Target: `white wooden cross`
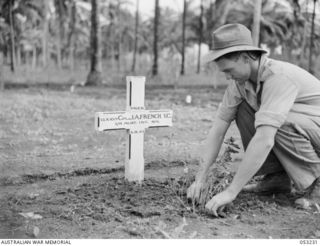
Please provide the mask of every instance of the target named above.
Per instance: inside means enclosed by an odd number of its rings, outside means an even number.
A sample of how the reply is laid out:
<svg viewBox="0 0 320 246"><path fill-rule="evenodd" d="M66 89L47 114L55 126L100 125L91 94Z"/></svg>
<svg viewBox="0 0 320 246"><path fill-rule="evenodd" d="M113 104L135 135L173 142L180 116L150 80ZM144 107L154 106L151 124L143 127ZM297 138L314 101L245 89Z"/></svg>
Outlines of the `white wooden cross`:
<svg viewBox="0 0 320 246"><path fill-rule="evenodd" d="M143 151L144 133L146 128L163 127L172 126L172 110L146 110L144 105L145 97L145 77L129 76L126 78L127 82L127 102L126 111L110 112L97 112L95 115L95 129L98 131L102 131L126 129L127 131L127 142L125 166L125 178L129 181L136 181L141 182L144 178L144 160Z"/></svg>

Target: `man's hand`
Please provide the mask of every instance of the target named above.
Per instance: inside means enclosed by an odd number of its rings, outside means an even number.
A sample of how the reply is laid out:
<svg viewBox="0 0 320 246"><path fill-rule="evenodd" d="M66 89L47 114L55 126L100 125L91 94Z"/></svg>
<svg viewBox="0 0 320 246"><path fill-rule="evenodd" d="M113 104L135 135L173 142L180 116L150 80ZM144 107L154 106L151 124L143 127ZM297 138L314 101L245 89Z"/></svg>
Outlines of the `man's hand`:
<svg viewBox="0 0 320 246"><path fill-rule="evenodd" d="M190 187L188 188L187 193L187 198L192 199L194 201L199 201L200 196L202 187L203 187L203 183L198 181L194 181Z"/></svg>
<svg viewBox="0 0 320 246"><path fill-rule="evenodd" d="M214 196L205 206L205 208L215 215L217 218L218 216L218 210L222 210L226 204L230 203L231 202L235 199L236 195L235 195L230 191L228 189Z"/></svg>

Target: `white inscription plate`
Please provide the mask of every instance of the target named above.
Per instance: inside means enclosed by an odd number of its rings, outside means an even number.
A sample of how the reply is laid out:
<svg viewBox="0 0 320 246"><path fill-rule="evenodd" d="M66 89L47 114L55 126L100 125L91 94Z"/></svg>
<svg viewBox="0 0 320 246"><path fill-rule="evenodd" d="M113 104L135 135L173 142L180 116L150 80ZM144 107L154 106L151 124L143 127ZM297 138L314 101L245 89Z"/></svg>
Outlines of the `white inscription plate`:
<svg viewBox="0 0 320 246"><path fill-rule="evenodd" d="M139 129L143 128L143 129L151 127L172 126L172 110L145 110L135 111L133 110L129 112L124 111L120 112L96 112L96 130L101 131L133 128L131 129Z"/></svg>

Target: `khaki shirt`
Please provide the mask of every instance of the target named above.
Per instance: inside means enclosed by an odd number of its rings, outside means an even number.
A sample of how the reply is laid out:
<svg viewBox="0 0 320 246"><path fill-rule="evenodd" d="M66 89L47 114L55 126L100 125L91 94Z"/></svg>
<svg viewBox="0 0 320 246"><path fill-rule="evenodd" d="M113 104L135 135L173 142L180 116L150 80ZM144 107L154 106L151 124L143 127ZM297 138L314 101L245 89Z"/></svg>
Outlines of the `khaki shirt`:
<svg viewBox="0 0 320 246"><path fill-rule="evenodd" d="M289 63L271 59L264 55L261 57L258 75L258 82L255 90L252 82L247 81L241 86L233 80L226 90L222 102L219 107L217 116L228 123L235 119L239 104L244 100L256 111L255 118L255 127L263 125L268 125L280 128L285 121L289 112L293 112L303 114L309 116L313 116L320 117L320 81L315 77L306 71L299 67Z"/></svg>

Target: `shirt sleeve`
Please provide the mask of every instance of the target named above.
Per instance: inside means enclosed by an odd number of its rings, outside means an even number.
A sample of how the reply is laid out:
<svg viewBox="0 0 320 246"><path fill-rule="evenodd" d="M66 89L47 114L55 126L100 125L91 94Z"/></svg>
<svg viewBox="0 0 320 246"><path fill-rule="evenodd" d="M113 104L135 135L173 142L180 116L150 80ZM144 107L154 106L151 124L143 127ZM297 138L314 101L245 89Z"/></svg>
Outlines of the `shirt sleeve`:
<svg viewBox="0 0 320 246"><path fill-rule="evenodd" d="M234 81L232 81L227 88L224 94L222 102L219 106L217 113L217 117L229 123L233 121L235 119L237 111L238 106L243 100L243 99L239 91L239 90Z"/></svg>
<svg viewBox="0 0 320 246"><path fill-rule="evenodd" d="M280 128L285 121L296 99L298 92L298 86L291 80L287 76L283 75L275 75L271 77L271 78L264 82L261 98L261 105L258 111L255 116L255 128L256 128L262 125L269 125L278 128Z"/></svg>

